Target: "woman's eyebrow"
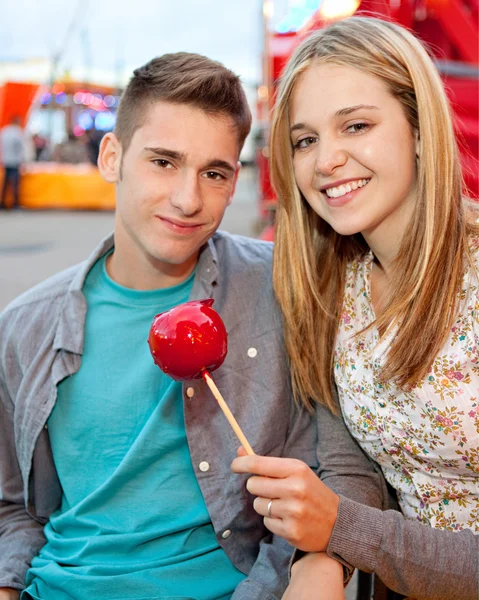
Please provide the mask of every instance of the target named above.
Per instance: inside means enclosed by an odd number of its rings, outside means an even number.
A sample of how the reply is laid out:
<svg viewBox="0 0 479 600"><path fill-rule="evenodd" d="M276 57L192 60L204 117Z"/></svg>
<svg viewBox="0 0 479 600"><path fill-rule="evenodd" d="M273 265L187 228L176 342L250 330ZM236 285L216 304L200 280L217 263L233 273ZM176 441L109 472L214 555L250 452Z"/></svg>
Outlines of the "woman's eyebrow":
<svg viewBox="0 0 479 600"><path fill-rule="evenodd" d="M292 125L290 129L290 133L293 133L294 131L308 128L306 124L304 123L297 123L293 125Z"/></svg>
<svg viewBox="0 0 479 600"><path fill-rule="evenodd" d="M362 109L371 110L379 110L379 107L373 105L360 104L348 107L340 109L335 113L335 117L346 116L354 112ZM295 131L308 128L307 124L300 122L292 125L290 129L290 133L293 133Z"/></svg>
<svg viewBox="0 0 479 600"><path fill-rule="evenodd" d="M343 108L339 110L334 115L338 117L342 116L346 116L356 111L361 109L374 110L378 110L380 109L376 106L372 105L359 104L352 106Z"/></svg>

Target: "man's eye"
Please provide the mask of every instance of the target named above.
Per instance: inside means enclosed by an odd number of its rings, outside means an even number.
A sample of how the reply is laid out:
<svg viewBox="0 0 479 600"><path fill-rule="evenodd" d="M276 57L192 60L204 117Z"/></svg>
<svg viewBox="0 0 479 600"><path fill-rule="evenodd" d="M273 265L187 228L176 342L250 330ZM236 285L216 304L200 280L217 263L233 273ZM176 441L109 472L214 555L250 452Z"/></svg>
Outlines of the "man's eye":
<svg viewBox="0 0 479 600"><path fill-rule="evenodd" d="M217 172L211 171L205 173L205 176L209 179L215 180L219 180L224 179L224 176L221 174Z"/></svg>
<svg viewBox="0 0 479 600"><path fill-rule="evenodd" d="M158 166L162 167L163 168L171 168L172 166L170 162L168 160L164 159L156 159L152 162Z"/></svg>

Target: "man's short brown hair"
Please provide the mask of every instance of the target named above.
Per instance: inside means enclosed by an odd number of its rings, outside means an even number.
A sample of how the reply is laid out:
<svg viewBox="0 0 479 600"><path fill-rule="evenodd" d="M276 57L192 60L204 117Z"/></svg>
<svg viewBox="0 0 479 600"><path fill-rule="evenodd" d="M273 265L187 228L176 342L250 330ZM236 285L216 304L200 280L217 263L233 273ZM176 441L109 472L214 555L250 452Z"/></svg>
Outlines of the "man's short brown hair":
<svg viewBox="0 0 479 600"><path fill-rule="evenodd" d="M124 152L128 148L135 131L143 124L148 107L159 101L190 105L211 114L231 117L235 124L240 151L251 128L251 114L244 91L238 76L218 62L197 54L181 52L156 57L135 71L122 95L117 113L115 133L121 144Z"/></svg>

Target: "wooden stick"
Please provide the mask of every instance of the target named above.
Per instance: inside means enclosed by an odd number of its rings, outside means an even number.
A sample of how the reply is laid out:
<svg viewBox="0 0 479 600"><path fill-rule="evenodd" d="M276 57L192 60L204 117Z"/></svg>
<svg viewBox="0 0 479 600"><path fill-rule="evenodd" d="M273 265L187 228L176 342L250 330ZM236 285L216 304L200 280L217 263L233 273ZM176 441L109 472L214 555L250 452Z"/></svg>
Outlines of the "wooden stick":
<svg viewBox="0 0 479 600"><path fill-rule="evenodd" d="M248 455L253 455L255 454L253 450L232 413L226 403L213 380L208 372L204 370L203 377L217 401L230 424Z"/></svg>

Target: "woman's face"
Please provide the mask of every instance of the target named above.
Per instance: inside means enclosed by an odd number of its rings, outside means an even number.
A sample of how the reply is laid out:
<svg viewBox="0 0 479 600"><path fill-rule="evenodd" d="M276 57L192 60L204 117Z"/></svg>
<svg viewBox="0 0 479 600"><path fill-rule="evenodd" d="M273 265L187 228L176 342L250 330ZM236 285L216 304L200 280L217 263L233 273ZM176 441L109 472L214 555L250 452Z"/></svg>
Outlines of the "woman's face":
<svg viewBox="0 0 479 600"><path fill-rule="evenodd" d="M301 75L294 89L290 106L290 135L294 153L293 162L297 185L312 209L342 235L362 234L373 249L388 245L402 236L410 219L416 190L416 140L399 101L394 98L380 79L350 67L317 62Z"/></svg>

